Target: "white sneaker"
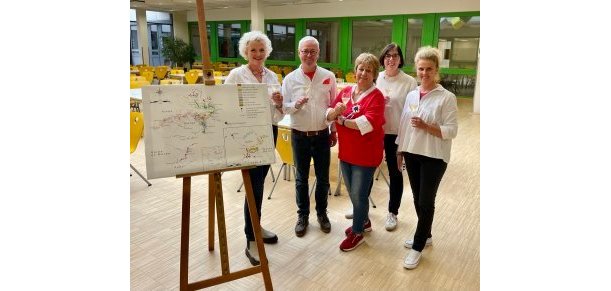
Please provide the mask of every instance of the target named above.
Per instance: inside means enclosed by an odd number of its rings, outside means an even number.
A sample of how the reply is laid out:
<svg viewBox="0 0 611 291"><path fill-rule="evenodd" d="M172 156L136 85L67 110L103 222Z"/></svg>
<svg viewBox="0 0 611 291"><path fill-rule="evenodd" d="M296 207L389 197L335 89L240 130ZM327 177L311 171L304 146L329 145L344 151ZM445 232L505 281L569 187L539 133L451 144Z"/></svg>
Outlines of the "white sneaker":
<svg viewBox="0 0 611 291"><path fill-rule="evenodd" d="M245 250L245 253L250 262L253 266L259 265L260 261L257 246L255 241L247 241L247 246Z"/></svg>
<svg viewBox="0 0 611 291"><path fill-rule="evenodd" d="M404 244L405 249L406 248L410 248L411 250L413 243L413 238L411 239L407 239ZM432 237L426 239L425 247L428 246L432 245Z"/></svg>
<svg viewBox="0 0 611 291"><path fill-rule="evenodd" d="M388 213L385 225L385 227L387 231L391 231L395 229L397 225L397 218L395 214L393 213Z"/></svg>
<svg viewBox="0 0 611 291"><path fill-rule="evenodd" d="M409 269L413 269L417 267L421 258L421 252L411 249L407 254L404 260L404 268Z"/></svg>
<svg viewBox="0 0 611 291"><path fill-rule="evenodd" d="M346 213L345 216L346 219L353 219L353 212L349 212L351 213Z"/></svg>

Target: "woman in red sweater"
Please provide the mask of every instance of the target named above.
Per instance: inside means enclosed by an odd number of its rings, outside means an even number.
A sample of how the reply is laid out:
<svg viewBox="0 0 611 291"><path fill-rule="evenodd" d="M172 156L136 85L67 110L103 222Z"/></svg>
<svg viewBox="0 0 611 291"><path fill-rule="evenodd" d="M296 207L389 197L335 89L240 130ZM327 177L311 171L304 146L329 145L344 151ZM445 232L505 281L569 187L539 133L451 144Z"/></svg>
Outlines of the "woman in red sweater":
<svg viewBox="0 0 611 291"><path fill-rule="evenodd" d="M345 231L347 237L340 245L341 251L349 251L354 249L363 242L363 232L371 229L368 219L370 186L373 180L374 172L383 159L384 141L384 132L382 127L385 122L384 116L385 104L383 94L374 86L374 81L377 77L378 71L380 65L377 57L369 53L362 53L355 59L355 71L357 84L343 89L332 103L327 115L329 121L335 120L338 136L340 165L343 177L347 187L353 207L354 214L353 225Z"/></svg>

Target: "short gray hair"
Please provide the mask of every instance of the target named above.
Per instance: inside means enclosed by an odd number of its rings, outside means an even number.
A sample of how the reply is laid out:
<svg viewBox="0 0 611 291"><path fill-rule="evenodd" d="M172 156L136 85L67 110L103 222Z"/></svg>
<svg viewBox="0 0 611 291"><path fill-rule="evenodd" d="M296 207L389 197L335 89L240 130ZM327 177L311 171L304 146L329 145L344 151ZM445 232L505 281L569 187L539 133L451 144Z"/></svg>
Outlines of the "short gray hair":
<svg viewBox="0 0 611 291"><path fill-rule="evenodd" d="M300 40L298 45L298 49L301 49L302 45L306 42L308 41L312 41L316 43L317 47L320 47L319 43L317 39L311 36L305 36Z"/></svg>
<svg viewBox="0 0 611 291"><path fill-rule="evenodd" d="M259 31L251 31L242 35L239 41L239 52L242 57L246 60L248 60L247 53L246 51L250 42L254 41L258 41L263 43L265 47L265 58L267 59L271 53L273 49L272 50L272 45L270 40L266 35Z"/></svg>

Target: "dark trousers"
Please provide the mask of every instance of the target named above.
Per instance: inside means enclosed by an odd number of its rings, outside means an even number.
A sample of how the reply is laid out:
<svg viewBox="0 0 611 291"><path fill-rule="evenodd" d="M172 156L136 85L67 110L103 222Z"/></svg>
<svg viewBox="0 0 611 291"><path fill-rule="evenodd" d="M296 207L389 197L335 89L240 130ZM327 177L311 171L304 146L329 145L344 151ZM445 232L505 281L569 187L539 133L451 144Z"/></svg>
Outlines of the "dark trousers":
<svg viewBox="0 0 611 291"><path fill-rule="evenodd" d="M257 213L260 221L261 217L261 213L264 190L265 179L271 165L264 165L262 166L258 166L249 170L253 192L254 197L256 205ZM254 234L252 226L252 222L250 218L250 214L248 206L246 199L245 198L244 207L244 213L245 225L244 229L247 240L251 241L255 240ZM278 128L276 125L272 125L273 134L274 138L274 146L276 142L278 132Z"/></svg>
<svg viewBox="0 0 611 291"><path fill-rule="evenodd" d="M297 212L299 216L309 216L310 210L309 187L308 182L311 158L313 160L316 179L315 199L316 203L316 211L318 215L326 214L329 185L330 149L329 138L329 132L313 136L307 136L291 134L293 158L296 169L296 181L295 185L296 191L296 201L298 208Z"/></svg>
<svg viewBox="0 0 611 291"><path fill-rule="evenodd" d="M435 207L435 197L442 178L447 168L447 164L443 160L410 153L404 151L403 155L413 195L414 204L418 219L417 227L414 237L414 242L412 248L417 251L423 251L427 238L432 237L431 232Z"/></svg>
<svg viewBox="0 0 611 291"><path fill-rule="evenodd" d="M384 138L384 147L386 163L388 170L390 183L389 190L389 200L388 211L398 216L398 212L401 202L403 190L403 181L402 172L398 170L397 159L396 154L398 146L395 142L397 135L390 134L386 134Z"/></svg>

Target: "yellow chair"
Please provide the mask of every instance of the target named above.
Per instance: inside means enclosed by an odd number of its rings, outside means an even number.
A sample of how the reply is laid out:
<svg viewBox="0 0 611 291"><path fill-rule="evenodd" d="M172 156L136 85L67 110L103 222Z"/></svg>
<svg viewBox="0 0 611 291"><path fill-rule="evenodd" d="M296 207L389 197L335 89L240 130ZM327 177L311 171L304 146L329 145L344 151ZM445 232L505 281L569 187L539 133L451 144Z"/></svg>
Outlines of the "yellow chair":
<svg viewBox="0 0 611 291"><path fill-rule="evenodd" d="M154 78L154 73L150 71L146 71L146 72L141 73L141 76L145 78L149 83L150 84L151 84Z"/></svg>
<svg viewBox="0 0 611 291"><path fill-rule="evenodd" d="M198 71L194 70L191 70L185 74L185 78L188 84L196 84L197 81L199 77L199 75Z"/></svg>
<svg viewBox="0 0 611 291"><path fill-rule="evenodd" d="M185 73L184 70L180 69L172 69L170 73L173 74L183 74Z"/></svg>
<svg viewBox="0 0 611 291"><path fill-rule="evenodd" d="M219 71L215 70L214 73L214 77L219 77L223 76L223 72L221 71Z"/></svg>
<svg viewBox="0 0 611 291"><path fill-rule="evenodd" d="M275 65L270 66L268 68L272 71L276 73L281 73L281 71L279 67Z"/></svg>
<svg viewBox="0 0 611 291"><path fill-rule="evenodd" d="M143 72L148 72L146 71L154 72L154 68L153 67L145 66L141 66L139 70L141 76Z"/></svg>
<svg viewBox="0 0 611 291"><path fill-rule="evenodd" d="M136 112L130 111L130 155L135 151L142 136L144 127L143 114L142 112ZM130 166L150 187L152 184L133 166L130 162ZM131 177L131 172L130 175Z"/></svg>
<svg viewBox="0 0 611 291"><path fill-rule="evenodd" d="M168 71L168 67L166 66L159 66L155 68L155 77L159 80L163 80L166 76Z"/></svg>
<svg viewBox="0 0 611 291"><path fill-rule="evenodd" d="M147 79L143 76L130 76L130 81L147 81Z"/></svg>
<svg viewBox="0 0 611 291"><path fill-rule="evenodd" d="M288 66L286 66L282 68L282 74L283 72L285 77L287 75L294 70L293 69L293 68Z"/></svg>
<svg viewBox="0 0 611 291"><path fill-rule="evenodd" d="M278 79L279 83L282 83L283 78L281 74L278 73L276 74Z"/></svg>
<svg viewBox="0 0 611 291"><path fill-rule="evenodd" d="M180 80L172 79L163 79L165 80L160 80L159 86L160 85L180 85L181 83L181 81Z"/></svg>
<svg viewBox="0 0 611 291"><path fill-rule="evenodd" d="M147 81L130 81L130 89L140 88L144 86L150 85L151 84Z"/></svg>
<svg viewBox="0 0 611 291"><path fill-rule="evenodd" d="M345 78L348 83L356 83L356 78L354 74L355 73L349 72L351 73L347 73L345 77L347 78Z"/></svg>

